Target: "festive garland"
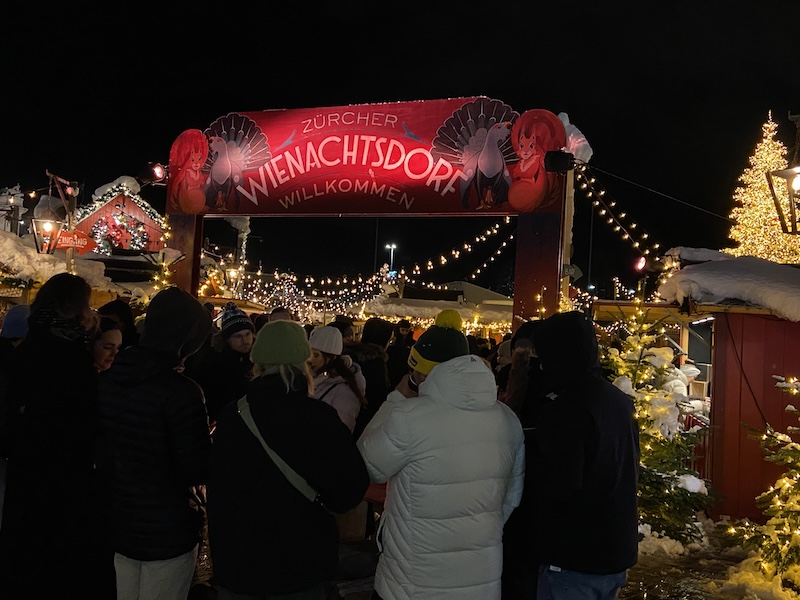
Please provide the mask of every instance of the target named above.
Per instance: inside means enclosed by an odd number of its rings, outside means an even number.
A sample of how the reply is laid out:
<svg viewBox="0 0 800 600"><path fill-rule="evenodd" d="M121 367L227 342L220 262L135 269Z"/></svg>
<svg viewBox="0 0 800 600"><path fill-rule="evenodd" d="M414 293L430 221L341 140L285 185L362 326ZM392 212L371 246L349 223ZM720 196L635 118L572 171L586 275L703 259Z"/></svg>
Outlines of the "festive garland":
<svg viewBox="0 0 800 600"><path fill-rule="evenodd" d="M124 232L130 235L129 249L142 250L146 248L150 237L146 229L147 225L142 221L121 211L120 214L114 216L111 223L108 217L101 218L91 228L90 235L98 245L93 251L99 254L111 255L112 249L122 247L122 237ZM133 193L124 183L118 183L110 188L107 192L93 200L90 204L76 208L76 222L81 222L93 214L112 200L122 195L129 199L152 219L159 233L163 234L168 228L166 219L162 216L138 195Z"/></svg>
<svg viewBox="0 0 800 600"><path fill-rule="evenodd" d="M98 220L91 229L90 234L97 244L95 252L107 255L111 255L113 248L123 248L124 233L130 235L129 248L139 250L145 249L149 238L143 222L129 215L121 214L113 217L104 217Z"/></svg>

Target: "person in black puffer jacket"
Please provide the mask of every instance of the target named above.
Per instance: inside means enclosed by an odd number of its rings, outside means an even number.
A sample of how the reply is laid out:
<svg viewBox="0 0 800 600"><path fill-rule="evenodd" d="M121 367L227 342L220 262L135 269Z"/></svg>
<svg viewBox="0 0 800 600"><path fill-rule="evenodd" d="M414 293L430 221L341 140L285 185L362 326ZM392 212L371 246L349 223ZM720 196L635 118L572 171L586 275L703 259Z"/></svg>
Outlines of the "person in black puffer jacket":
<svg viewBox="0 0 800 600"><path fill-rule="evenodd" d="M554 315L542 321L533 338L534 350L540 363L543 385L552 401L541 406L533 434L532 481L526 481L526 494L532 492L536 515L539 568L538 597L556 600L575 598L615 599L626 580L626 571L637 563L638 555L637 487L639 470L639 439L633 399L601 376L598 357L598 345L593 322L579 310Z"/></svg>
<svg viewBox="0 0 800 600"><path fill-rule="evenodd" d="M338 563L339 535L334 513L344 513L360 503L369 484L369 475L349 430L342 422L334 408L312 397L310 371L306 362L312 353L303 327L289 320L266 323L259 331L251 355L256 375L248 390L246 399L256 426L266 443L318 492L320 502L312 502L293 486L272 460L238 412L237 402L221 408L214 439L208 487L208 515L209 537L214 570L213 582L220 600L247 598L284 597L300 600L325 600L327 582L334 579Z"/></svg>
<svg viewBox="0 0 800 600"><path fill-rule="evenodd" d="M211 441L203 394L199 385L181 373L184 359L198 350L210 331L211 319L205 308L191 295L172 286L157 293L148 305L141 342L122 351L100 381L100 400L106 461L97 464L107 481L111 537L119 599L130 599L163 597L186 598L194 575L196 556L203 516L189 503L195 493L202 497L207 475Z"/></svg>
<svg viewBox="0 0 800 600"><path fill-rule="evenodd" d="M97 319L90 307L91 287L82 277L61 272L47 280L38 291L30 309L27 334L3 368L7 377L7 393L0 418L0 444L8 461L7 485L0 541L0 597L4 600L26 600L34 598L57 598L65 600L114 600L113 553L108 543L93 452L101 431L97 392L98 377L89 348Z"/></svg>

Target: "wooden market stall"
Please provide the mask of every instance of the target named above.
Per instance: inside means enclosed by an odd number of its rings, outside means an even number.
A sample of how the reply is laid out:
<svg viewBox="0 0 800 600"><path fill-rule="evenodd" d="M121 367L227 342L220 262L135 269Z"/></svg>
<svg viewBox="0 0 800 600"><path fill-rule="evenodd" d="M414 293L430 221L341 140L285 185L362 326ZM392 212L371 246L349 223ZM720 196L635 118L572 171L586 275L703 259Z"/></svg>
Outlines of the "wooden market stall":
<svg viewBox="0 0 800 600"><path fill-rule="evenodd" d="M696 449L695 461L692 465L722 498L710 511L711 518L749 519L759 523L766 520L754 500L779 478L786 468L766 461L756 436L768 424L782 433L799 424L797 417L785 411L791 399L776 387L773 375L786 376L800 373L800 323L780 318L767 308L739 305L692 304L688 311L666 303L636 304L630 302L596 301L593 306L593 318L600 324L622 320L640 309L646 311L648 322L661 319L676 326L675 338L691 357L693 343L699 335L695 324L703 323L709 330L710 358L707 366L696 360L698 366L706 366L692 393L709 400L708 433Z"/></svg>
<svg viewBox="0 0 800 600"><path fill-rule="evenodd" d="M363 311L366 316L375 316L392 320L405 317L413 322L419 322L426 327L430 325L435 317L444 309L454 309L460 314L465 323L465 333L485 338L500 338L512 329L513 309L513 299L488 289L463 281L456 281L443 284L440 289L428 290L404 285L401 292L382 295L365 304Z"/></svg>

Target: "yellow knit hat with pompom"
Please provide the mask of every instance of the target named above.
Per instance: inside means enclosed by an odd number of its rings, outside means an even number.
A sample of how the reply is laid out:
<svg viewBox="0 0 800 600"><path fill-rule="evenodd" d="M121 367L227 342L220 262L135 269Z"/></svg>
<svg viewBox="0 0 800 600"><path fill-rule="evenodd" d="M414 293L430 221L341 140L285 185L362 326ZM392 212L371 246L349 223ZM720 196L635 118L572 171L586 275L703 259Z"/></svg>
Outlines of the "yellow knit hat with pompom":
<svg viewBox="0 0 800 600"><path fill-rule="evenodd" d="M461 331L462 327L462 318L456 309L444 309L435 317L434 325L444 327Z"/></svg>
<svg viewBox="0 0 800 600"><path fill-rule="evenodd" d="M438 364L459 356L469 355L469 347L467 339L461 330L462 322L460 314L454 309L445 309L438 314L433 325L422 334L411 349L408 360L408 365L414 370L426 375Z"/></svg>

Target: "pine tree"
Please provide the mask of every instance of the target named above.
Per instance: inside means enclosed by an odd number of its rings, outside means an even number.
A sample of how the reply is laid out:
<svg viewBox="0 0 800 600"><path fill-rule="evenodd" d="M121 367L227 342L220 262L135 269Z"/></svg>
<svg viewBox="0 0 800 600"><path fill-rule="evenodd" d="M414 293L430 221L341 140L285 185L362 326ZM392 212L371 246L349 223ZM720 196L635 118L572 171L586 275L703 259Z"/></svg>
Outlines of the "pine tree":
<svg viewBox="0 0 800 600"><path fill-rule="evenodd" d="M749 161L749 166L739 178L740 186L736 188L733 198L736 205L729 215L734 221L728 236L739 245L724 251L735 256L754 256L781 263L800 264L800 236L785 235L781 228L773 198L768 185L766 172L787 168L787 148L781 141L776 139L777 127L770 112L767 122L762 125L762 137ZM779 180L776 184L776 193L786 196L786 183Z"/></svg>
<svg viewBox="0 0 800 600"><path fill-rule="evenodd" d="M769 578L786 574L791 568L800 566L800 480L800 446L788 435L800 433L800 427L789 427L786 433L782 433L767 425L764 432L757 435L768 462L790 467L769 489L756 498L756 503L768 520L764 525L754 524L746 520L729 528L728 533L746 549L757 551L757 560L763 574ZM773 376L779 381L775 384L785 392L794 395L800 394L800 384L796 378L787 379L777 376ZM797 415L800 421L800 411L792 405L788 405L786 411Z"/></svg>
<svg viewBox="0 0 800 600"><path fill-rule="evenodd" d="M672 350L667 347L654 347L665 331L661 322L648 322L647 311L638 310L630 319L619 323L615 334L601 346L601 362L615 385L633 397L640 436L639 526L648 526L655 535L668 537L684 544L700 541L703 536L699 516L717 500L710 490L710 482L700 479L699 474L689 466L701 432L684 430L679 422L682 412L681 395L668 393L656 387L656 383L671 368ZM641 305L641 297L634 301Z"/></svg>

